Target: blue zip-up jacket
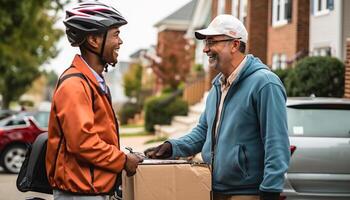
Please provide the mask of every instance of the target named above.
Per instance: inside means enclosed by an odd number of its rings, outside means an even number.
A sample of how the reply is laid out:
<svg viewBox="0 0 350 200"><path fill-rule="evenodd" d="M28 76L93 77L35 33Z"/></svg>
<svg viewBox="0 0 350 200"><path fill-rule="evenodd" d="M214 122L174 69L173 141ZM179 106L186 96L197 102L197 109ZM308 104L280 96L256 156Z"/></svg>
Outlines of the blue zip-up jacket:
<svg viewBox="0 0 350 200"><path fill-rule="evenodd" d="M236 194L258 194L259 190L265 192L282 192L284 181L284 175L288 168L290 156L288 133L287 133L286 100L286 94L283 85L278 77L257 58L251 55L247 55L247 61L230 88L224 101L221 116L221 120L218 126L217 138L214 153L213 191L218 193L235 195ZM189 156L201 152L202 157L205 162L211 164L211 156L212 134L215 129L215 120L221 95L219 75L213 81L213 86L209 92L206 102L205 110L201 115L198 125L187 135L175 140L168 140L172 145L173 157L179 157Z"/></svg>

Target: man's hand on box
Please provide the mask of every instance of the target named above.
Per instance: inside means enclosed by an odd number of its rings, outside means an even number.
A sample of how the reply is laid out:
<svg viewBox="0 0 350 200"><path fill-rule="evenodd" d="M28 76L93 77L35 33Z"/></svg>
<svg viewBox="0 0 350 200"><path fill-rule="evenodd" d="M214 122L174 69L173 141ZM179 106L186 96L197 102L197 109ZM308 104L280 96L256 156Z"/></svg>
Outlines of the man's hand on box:
<svg viewBox="0 0 350 200"><path fill-rule="evenodd" d="M156 147L152 147L148 149L145 150L144 153L146 157L154 159L166 159L172 156L172 147L171 143L167 142L164 143Z"/></svg>
<svg viewBox="0 0 350 200"><path fill-rule="evenodd" d="M127 176L132 176L136 173L136 169L137 169L139 163L143 161L144 160L140 157L132 153L128 153L126 156L126 160L124 168L126 170L127 174Z"/></svg>

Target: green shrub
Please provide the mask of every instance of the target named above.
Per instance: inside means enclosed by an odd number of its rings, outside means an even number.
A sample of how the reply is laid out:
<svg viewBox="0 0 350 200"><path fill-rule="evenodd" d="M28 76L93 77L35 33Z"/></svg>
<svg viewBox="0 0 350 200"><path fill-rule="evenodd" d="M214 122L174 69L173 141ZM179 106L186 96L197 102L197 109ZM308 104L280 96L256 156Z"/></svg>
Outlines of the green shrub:
<svg viewBox="0 0 350 200"><path fill-rule="evenodd" d="M344 93L344 65L341 61L336 58L330 57L308 57L299 61L296 65L294 69L290 72L285 80L285 84L287 91L288 96L309 96L312 94L322 97L342 97Z"/></svg>
<svg viewBox="0 0 350 200"><path fill-rule="evenodd" d="M292 68L288 68L286 69L281 69L273 70L273 71L280 79L285 86L286 83L286 79L291 72L292 70Z"/></svg>
<svg viewBox="0 0 350 200"><path fill-rule="evenodd" d="M154 131L154 125L157 124L170 124L172 117L176 115L186 115L188 111L188 104L180 98L175 98L171 99L169 94L166 94L159 97L153 97L147 100L145 104L145 127L146 131Z"/></svg>
<svg viewBox="0 0 350 200"><path fill-rule="evenodd" d="M128 120L129 119L133 118L135 114L136 114L142 111L141 110L140 106L135 103L128 102L124 104L123 105L121 109L118 114L120 122L122 125L127 124Z"/></svg>

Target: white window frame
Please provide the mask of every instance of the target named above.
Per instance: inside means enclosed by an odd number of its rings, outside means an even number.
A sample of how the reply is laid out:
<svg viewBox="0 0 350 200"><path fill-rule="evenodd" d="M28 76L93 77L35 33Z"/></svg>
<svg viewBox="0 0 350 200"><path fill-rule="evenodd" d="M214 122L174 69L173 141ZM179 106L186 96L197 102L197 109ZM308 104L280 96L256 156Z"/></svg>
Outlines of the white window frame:
<svg viewBox="0 0 350 200"><path fill-rule="evenodd" d="M239 18L241 22L245 23L245 19L247 15L247 4L248 4L247 0L240 0L240 9L239 7L240 11L239 14Z"/></svg>
<svg viewBox="0 0 350 200"><path fill-rule="evenodd" d="M288 24L288 20L285 17L285 8L286 0L273 0L272 3L273 3L272 8L272 25L273 27L282 26ZM278 14L278 7L279 5L279 10L280 12Z"/></svg>
<svg viewBox="0 0 350 200"><path fill-rule="evenodd" d="M217 9L217 15L224 14L225 14L225 1L227 0L218 0Z"/></svg>
<svg viewBox="0 0 350 200"><path fill-rule="evenodd" d="M282 70L287 69L287 58L286 54L281 54L275 53L274 55L273 53L272 60L272 67L271 65L272 70L282 69L284 69Z"/></svg>
<svg viewBox="0 0 350 200"><path fill-rule="evenodd" d="M238 14L239 13L238 10L238 2L241 0L232 0L231 6L232 4L231 13L232 15L237 18L239 17Z"/></svg>
<svg viewBox="0 0 350 200"><path fill-rule="evenodd" d="M318 47L313 49L312 54L313 56L332 56L333 52L332 54L332 48L329 46L326 46L322 47ZM329 55L328 54L329 52Z"/></svg>
<svg viewBox="0 0 350 200"><path fill-rule="evenodd" d="M287 68L287 58L286 54L281 54L280 57L280 68L284 70L285 69Z"/></svg>
<svg viewBox="0 0 350 200"><path fill-rule="evenodd" d="M273 54L272 59L272 66L271 66L273 71L274 70L275 70L279 68L279 63L278 65L279 59L279 54Z"/></svg>
<svg viewBox="0 0 350 200"><path fill-rule="evenodd" d="M319 16L326 15L331 12L330 11L327 7L327 0L312 0L313 2L313 10L314 16ZM320 10L318 9L320 4L321 2L321 8Z"/></svg>

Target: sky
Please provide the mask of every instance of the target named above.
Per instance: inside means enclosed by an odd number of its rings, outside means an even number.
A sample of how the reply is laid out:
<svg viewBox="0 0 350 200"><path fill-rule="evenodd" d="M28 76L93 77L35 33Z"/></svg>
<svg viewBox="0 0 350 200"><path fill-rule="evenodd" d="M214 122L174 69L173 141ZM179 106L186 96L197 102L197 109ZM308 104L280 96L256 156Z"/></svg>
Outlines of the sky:
<svg viewBox="0 0 350 200"><path fill-rule="evenodd" d="M154 26L157 22L163 19L177 10L190 1L191 0L102 0L100 1L114 6L127 20L128 24L120 28L121 32L120 35L123 41L119 54L118 61L128 61L131 54L142 48L146 48L156 44L157 38L157 30ZM43 68L50 70L54 70L57 74L61 74L70 65L75 54L79 53L78 48L71 47L65 35L64 35L57 44L57 46L60 51L59 55L55 58L44 64ZM56 26L64 30L63 20L65 15L63 10L60 14L61 17ZM68 8L75 4L71 4L66 6Z"/></svg>

